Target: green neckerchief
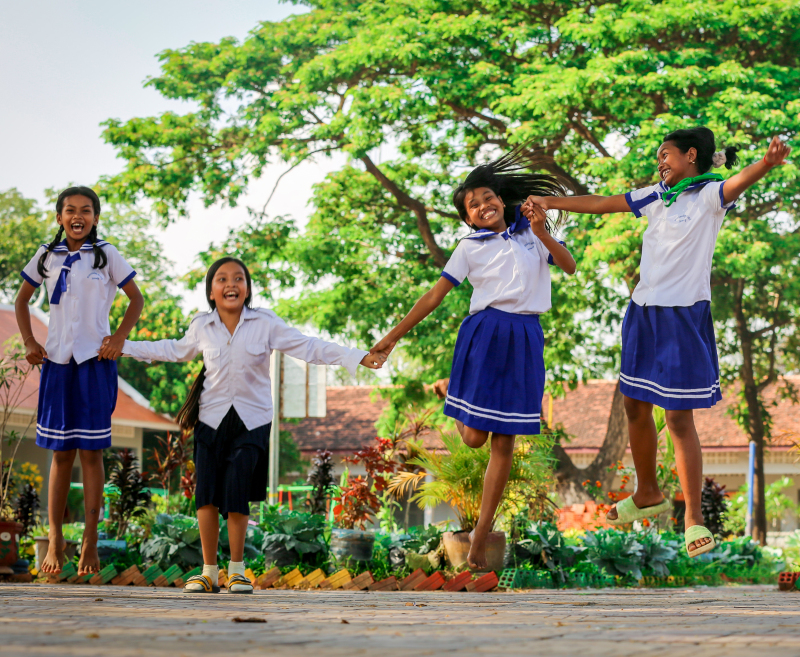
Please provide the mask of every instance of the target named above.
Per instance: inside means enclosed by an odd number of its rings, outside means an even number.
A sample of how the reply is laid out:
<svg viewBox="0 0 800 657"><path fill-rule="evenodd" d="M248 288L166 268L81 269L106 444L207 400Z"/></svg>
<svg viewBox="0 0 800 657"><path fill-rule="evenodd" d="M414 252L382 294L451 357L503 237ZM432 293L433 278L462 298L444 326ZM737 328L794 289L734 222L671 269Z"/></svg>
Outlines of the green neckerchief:
<svg viewBox="0 0 800 657"><path fill-rule="evenodd" d="M697 183L704 183L714 181L724 181L723 177L719 174L711 173L706 173L699 176L684 178L673 187L662 194L662 199L666 207L671 206L677 199L681 193Z"/></svg>

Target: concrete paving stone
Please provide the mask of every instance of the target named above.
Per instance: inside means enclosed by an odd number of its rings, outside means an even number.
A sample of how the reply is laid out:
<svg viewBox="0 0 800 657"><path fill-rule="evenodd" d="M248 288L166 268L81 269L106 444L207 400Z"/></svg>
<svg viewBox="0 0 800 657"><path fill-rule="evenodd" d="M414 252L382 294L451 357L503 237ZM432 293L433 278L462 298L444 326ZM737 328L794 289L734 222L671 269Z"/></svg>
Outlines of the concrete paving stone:
<svg viewBox="0 0 800 657"><path fill-rule="evenodd" d="M76 655L111 657L273 654L290 657L332 657L463 654L532 655L566 655L666 657L693 650L689 646L713 646L703 654L723 654L727 657L800 655L800 596L767 587L704 588L673 590L538 591L480 594L435 592L258 591L249 597L229 594L185 596L180 590L105 586L0 584L0 656L69 657ZM267 623L234 623L233 617L266 619Z"/></svg>

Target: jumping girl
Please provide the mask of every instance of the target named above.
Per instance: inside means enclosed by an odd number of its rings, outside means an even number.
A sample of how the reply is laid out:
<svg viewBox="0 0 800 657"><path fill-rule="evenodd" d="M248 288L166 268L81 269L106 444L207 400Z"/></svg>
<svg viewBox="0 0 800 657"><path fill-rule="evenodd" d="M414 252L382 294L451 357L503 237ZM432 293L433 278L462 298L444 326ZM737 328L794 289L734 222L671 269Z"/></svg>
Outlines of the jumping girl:
<svg viewBox="0 0 800 657"><path fill-rule="evenodd" d="M59 229L53 241L42 246L21 273L23 281L15 302L16 318L26 349L26 360L33 365L42 364L37 417L36 445L53 451L48 490L49 549L40 569L43 573L58 574L63 568L65 543L62 528L76 450L80 454L84 486L85 526L78 569L78 575L100 572L97 548L97 530L105 480L102 450L111 446L111 416L116 404L118 383L116 359L121 353L123 343L138 319L143 306L143 298L134 280L135 272L114 247L96 236L101 207L97 194L88 187L71 187L60 193L56 203L56 216ZM33 336L29 300L44 281L51 307L46 346L40 345ZM117 331L110 336L109 312L118 288L128 296L130 302Z"/></svg>
<svg viewBox="0 0 800 657"><path fill-rule="evenodd" d="M468 564L473 569L486 569L486 542L512 466L515 436L540 434L540 416L545 377L543 354L544 338L538 315L551 308L551 284L548 264L554 264L570 275L576 271L575 261L563 243L552 237L546 213L537 206L531 206L524 215L519 205L528 195L563 194L563 188L555 178L524 171L537 168L537 162L520 147L495 162L476 167L455 191L452 200L462 220L475 231L459 242L436 285L420 298L405 318L373 348L372 353L389 353L403 336L439 306L449 291L468 279L473 287L469 315L463 322L457 335L450 380L436 383L446 386L445 415L452 417L465 444L472 448L481 448L491 435L491 455L485 478L479 522L472 533Z"/></svg>
<svg viewBox="0 0 800 657"><path fill-rule="evenodd" d="M220 513L228 521L231 556L227 586L230 593L252 593L253 587L245 575L243 557L250 502L266 500L268 444L273 413L269 367L271 351L275 349L310 363L344 365L353 375L359 364L379 370L387 356L383 354L369 355L366 351L348 348L307 336L290 327L271 310L251 308L251 280L248 268L238 259L225 257L212 264L206 275L206 294L211 310L194 318L182 340L125 341L123 353L142 360L189 361L202 352L204 365L176 419L185 430L194 430L194 457L197 476L196 503L204 562L202 574L189 578L184 589L187 593L219 593L217 557Z"/></svg>
<svg viewBox="0 0 800 657"><path fill-rule="evenodd" d="M693 409L711 407L721 399L718 359L710 307L710 276L715 243L724 218L741 194L782 162L791 150L775 136L764 158L724 181L720 175L707 172L713 167L732 167L737 160L735 147L716 152L713 132L704 126L674 131L666 136L656 155L660 183L622 195L557 198L531 196L525 207L595 214L629 212L648 218L648 227L644 233L639 282L633 292L623 324L620 387L625 399L632 455L637 475L637 491L610 510L607 517L609 524L620 525L662 513L671 507L657 485L657 435L652 413L654 403L664 408L675 447L678 474L686 502L685 543L688 554L693 557L713 549L716 541L705 525L701 511L702 451L693 418Z"/></svg>

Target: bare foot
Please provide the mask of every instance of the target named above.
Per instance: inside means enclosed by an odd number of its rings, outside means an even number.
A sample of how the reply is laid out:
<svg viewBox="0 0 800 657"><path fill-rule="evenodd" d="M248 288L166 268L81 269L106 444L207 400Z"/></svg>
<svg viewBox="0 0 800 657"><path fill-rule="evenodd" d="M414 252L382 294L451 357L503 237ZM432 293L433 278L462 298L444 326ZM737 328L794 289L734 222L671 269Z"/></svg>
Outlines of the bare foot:
<svg viewBox="0 0 800 657"><path fill-rule="evenodd" d="M664 499L663 495L659 490L654 493L643 494L639 495L638 490L632 497L637 508L642 509L651 506L659 505ZM617 514L616 505L614 505L608 512L606 516L608 520L616 520L618 516Z"/></svg>
<svg viewBox="0 0 800 657"><path fill-rule="evenodd" d="M98 536L97 531L85 530L81 548L81 553L78 566L78 575L94 574L99 572L100 566L97 545Z"/></svg>
<svg viewBox="0 0 800 657"><path fill-rule="evenodd" d="M41 565L40 572L47 574L58 574L62 572L65 557L66 541L62 535L50 537L48 549L47 553Z"/></svg>
<svg viewBox="0 0 800 657"><path fill-rule="evenodd" d="M488 567L488 562L486 556L486 536L476 536L476 532L474 529L469 536L471 545L467 560L469 568L473 570L486 570Z"/></svg>
<svg viewBox="0 0 800 657"><path fill-rule="evenodd" d="M446 397L449 383L449 378L447 379L441 379L437 381L433 384L433 390L437 395L439 399L443 399Z"/></svg>

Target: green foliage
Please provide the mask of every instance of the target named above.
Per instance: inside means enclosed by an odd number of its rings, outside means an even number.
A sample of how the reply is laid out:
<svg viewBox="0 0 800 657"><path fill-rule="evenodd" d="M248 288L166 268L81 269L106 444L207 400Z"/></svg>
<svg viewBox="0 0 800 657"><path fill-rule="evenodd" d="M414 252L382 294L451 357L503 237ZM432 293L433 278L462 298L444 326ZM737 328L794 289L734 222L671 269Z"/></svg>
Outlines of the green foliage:
<svg viewBox="0 0 800 657"><path fill-rule="evenodd" d="M152 527L152 536L141 544L140 551L143 560L156 562L164 566L176 564L186 571L203 565L203 560L199 527L197 518L179 515L158 514Z"/></svg>
<svg viewBox="0 0 800 657"><path fill-rule="evenodd" d="M109 507L109 520L115 526L117 539L121 539L127 531L130 520L144 516L151 503L151 495L147 488L146 478L138 469L138 460L133 450L123 449L113 453L107 483L113 488L106 493Z"/></svg>
<svg viewBox="0 0 800 657"><path fill-rule="evenodd" d="M294 439L291 431L282 429L279 433L279 476L284 476L293 473L303 476L308 466L308 462L303 456L297 444Z"/></svg>
<svg viewBox="0 0 800 657"><path fill-rule="evenodd" d="M307 481L314 488L310 497L306 500L306 504L310 512L314 514L319 514L324 516L327 512L327 504L334 482L333 472L332 453L327 450L318 450L312 462L312 468Z"/></svg>
<svg viewBox="0 0 800 657"><path fill-rule="evenodd" d="M508 547L506 557L506 566L510 568L516 568L524 564L529 564L536 568L549 570L557 583L564 584L567 580L567 573L578 563L585 558L584 548L569 542L554 524L545 522L539 523L526 523L522 528L522 538L514 542Z"/></svg>
<svg viewBox="0 0 800 657"><path fill-rule="evenodd" d="M767 520L769 525L775 530L779 530L784 517L788 512L797 513L797 504L781 491L794 486L793 480L788 477L783 477L766 486L765 492ZM746 483L731 497L724 523L724 532L742 535L745 531L746 525L747 499L748 487Z"/></svg>
<svg viewBox="0 0 800 657"><path fill-rule="evenodd" d="M265 534L260 548L265 552L267 564L273 561L280 567L292 563L317 564L326 556L328 545L326 537L328 526L324 515L292 511L282 511L276 507L269 507L261 518L259 525Z"/></svg>
<svg viewBox="0 0 800 657"><path fill-rule="evenodd" d="M716 536L722 535L724 523L729 504L726 495L725 486L718 483L712 478L706 477L703 484L701 500L701 510L706 527Z"/></svg>
<svg viewBox="0 0 800 657"><path fill-rule="evenodd" d="M14 297L21 284L20 272L31 259L41 244L51 240L55 232L54 217L48 218L37 206L35 200L25 198L18 190L12 188L0 193L0 296L9 301Z"/></svg>
<svg viewBox="0 0 800 657"><path fill-rule="evenodd" d="M601 529L594 532L587 532L583 538L588 560L611 574L626 577L631 577L636 580L642 577L643 554L644 550L635 533L618 531L613 529Z"/></svg>

